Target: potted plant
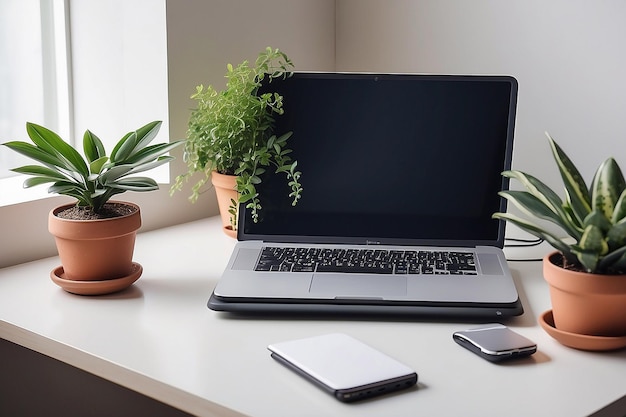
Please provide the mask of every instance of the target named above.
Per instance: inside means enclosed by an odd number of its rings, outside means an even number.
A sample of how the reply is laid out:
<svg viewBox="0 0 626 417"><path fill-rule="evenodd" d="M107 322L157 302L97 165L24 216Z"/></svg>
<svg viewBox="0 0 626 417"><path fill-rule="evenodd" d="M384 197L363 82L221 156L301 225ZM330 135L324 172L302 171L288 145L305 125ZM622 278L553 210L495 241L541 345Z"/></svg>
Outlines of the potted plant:
<svg viewBox="0 0 626 417"><path fill-rule="evenodd" d="M201 172L203 177L192 187L191 202L196 201L203 186L211 178L216 190L225 232L231 236L236 236L237 209L240 203L246 203L251 212L253 221L258 221L258 212L261 208L261 198L256 187L262 180L262 176L268 167L273 166L275 174L285 174L290 198L295 206L300 198L302 189L299 181L301 174L297 169L297 162L291 159L287 142L293 132L284 132L277 136L273 131L275 116L283 114L283 96L274 92L258 92L264 83L269 85L273 79L289 77L292 73L293 64L286 54L278 50L269 47L260 52L252 67L247 60L235 67L227 65L226 88L219 92L212 86L199 85L191 98L197 101L197 107L192 111L188 125L187 139L185 143L184 157L188 167L188 173L178 176L171 192L180 190L182 186L194 173ZM226 194L221 193L225 188Z"/></svg>
<svg viewBox="0 0 626 417"><path fill-rule="evenodd" d="M609 158L599 166L588 188L579 171L557 143L548 134L548 140L565 187L565 200L561 199L557 194L537 178L523 172L513 170L503 172L504 176L517 180L524 186L526 191L501 191L500 195L512 202L525 215L546 221L544 226L509 213L495 213L493 217L508 221L549 243L556 251L547 255L543 261L544 276L550 287L554 327L565 334L590 336L586 340L620 338L622 345L626 336L626 184L621 169L613 158ZM558 226L562 232L568 236L564 238L546 226L552 224Z"/></svg>
<svg viewBox="0 0 626 417"><path fill-rule="evenodd" d="M142 273L141 265L132 261L136 231L141 226L140 208L132 203L109 200L114 196L130 190L143 192L159 189L158 184L151 178L134 175L172 161L173 157L164 155L183 142L176 142L150 145L160 129L161 121L155 121L123 136L108 157L101 140L88 129L83 136L83 148L86 160L80 153L50 129L31 123L26 124L27 133L33 143L18 141L7 142L3 145L36 161L39 165L27 165L11 170L31 176L24 183L24 188L52 182L48 192L76 198L76 203L63 205L52 210L49 214L49 231L54 235L62 266L51 271L53 281L68 291L81 294L101 294L120 290L132 284Z"/></svg>

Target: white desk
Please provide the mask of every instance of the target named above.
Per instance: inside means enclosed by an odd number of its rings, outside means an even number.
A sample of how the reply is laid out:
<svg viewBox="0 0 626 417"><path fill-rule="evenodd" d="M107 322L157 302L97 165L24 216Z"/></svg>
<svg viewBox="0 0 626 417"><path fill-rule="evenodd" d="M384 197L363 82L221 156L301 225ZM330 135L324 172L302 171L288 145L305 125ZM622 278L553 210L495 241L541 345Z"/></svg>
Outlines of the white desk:
<svg viewBox="0 0 626 417"><path fill-rule="evenodd" d="M511 265L526 313L506 324L538 343L538 352L530 359L498 365L482 360L453 342L451 334L480 322L416 320L407 321L284 319L240 319L206 309L206 302L225 265L234 242L221 233L217 217L138 235L135 260L144 266L143 276L130 289L118 294L96 297L84 297L66 293L49 279L49 271L60 264L55 257L0 270L0 337L63 361L196 415L318 416L586 416L626 394L626 352L590 353L564 347L547 335L536 323L536 317L550 307L548 288L541 277L541 263L512 262ZM329 332L345 332L381 350L414 368L419 374L418 387L413 390L353 404L343 404L272 360L265 347L270 343ZM509 252L509 256L542 255L547 248Z"/></svg>

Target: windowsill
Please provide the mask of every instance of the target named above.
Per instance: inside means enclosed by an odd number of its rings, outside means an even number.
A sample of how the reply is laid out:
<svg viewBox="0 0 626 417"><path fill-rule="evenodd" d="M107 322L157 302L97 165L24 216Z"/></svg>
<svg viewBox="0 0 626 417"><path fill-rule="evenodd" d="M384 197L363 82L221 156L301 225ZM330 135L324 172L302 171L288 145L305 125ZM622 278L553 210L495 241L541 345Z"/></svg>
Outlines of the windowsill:
<svg viewBox="0 0 626 417"><path fill-rule="evenodd" d="M48 187L44 185L30 188L24 188L23 183L26 177L21 175L12 177L0 179L0 207L18 204L50 197L50 195L47 191Z"/></svg>

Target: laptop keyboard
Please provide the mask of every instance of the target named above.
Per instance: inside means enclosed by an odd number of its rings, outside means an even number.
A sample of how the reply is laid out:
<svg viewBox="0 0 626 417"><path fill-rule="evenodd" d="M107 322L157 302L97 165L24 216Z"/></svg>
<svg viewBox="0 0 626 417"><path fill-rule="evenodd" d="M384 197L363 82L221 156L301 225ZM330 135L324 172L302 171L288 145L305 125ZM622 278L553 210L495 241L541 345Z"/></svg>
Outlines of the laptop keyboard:
<svg viewBox="0 0 626 417"><path fill-rule="evenodd" d="M469 252L438 250L405 250L351 249L292 247L263 247L260 257L255 267L256 271L315 272L367 273L384 274L434 274L457 275L477 275L476 267L473 253Z"/></svg>

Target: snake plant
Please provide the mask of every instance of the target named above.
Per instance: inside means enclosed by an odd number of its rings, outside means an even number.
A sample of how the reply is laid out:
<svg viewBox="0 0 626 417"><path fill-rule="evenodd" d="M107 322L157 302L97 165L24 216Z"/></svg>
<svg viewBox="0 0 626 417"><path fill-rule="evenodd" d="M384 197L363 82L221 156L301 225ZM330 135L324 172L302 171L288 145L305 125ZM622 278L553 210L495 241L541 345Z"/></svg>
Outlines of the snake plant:
<svg viewBox="0 0 626 417"><path fill-rule="evenodd" d="M114 195L129 191L151 191L160 188L154 179L142 176L130 176L167 163L174 158L165 154L182 143L182 141L149 145L158 133L161 125L161 121L154 121L123 136L114 147L111 154L107 157L103 142L88 129L83 136L83 148L86 160L80 153L53 131L33 123L27 123L26 127L27 133L33 143L18 141L7 142L3 145L40 163L40 165L28 165L12 169L12 171L31 176L24 181L25 188L52 182L48 192L69 196L77 199L77 206L89 207L96 213L100 212L106 202Z"/></svg>
<svg viewBox="0 0 626 417"><path fill-rule="evenodd" d="M558 144L548 134L548 140L565 187L565 199L563 200L551 189L538 179L526 173L514 170L502 172L504 176L517 180L525 187L526 191L506 190L498 194L510 201L525 215L550 222L558 226L569 238L563 238L536 223L532 222L510 213L495 213L493 217L511 222L533 235L543 239L563 254L568 264L583 271L598 274L626 274L626 183L621 169L613 158L606 159L598 168L589 187L586 184L578 170Z"/></svg>

